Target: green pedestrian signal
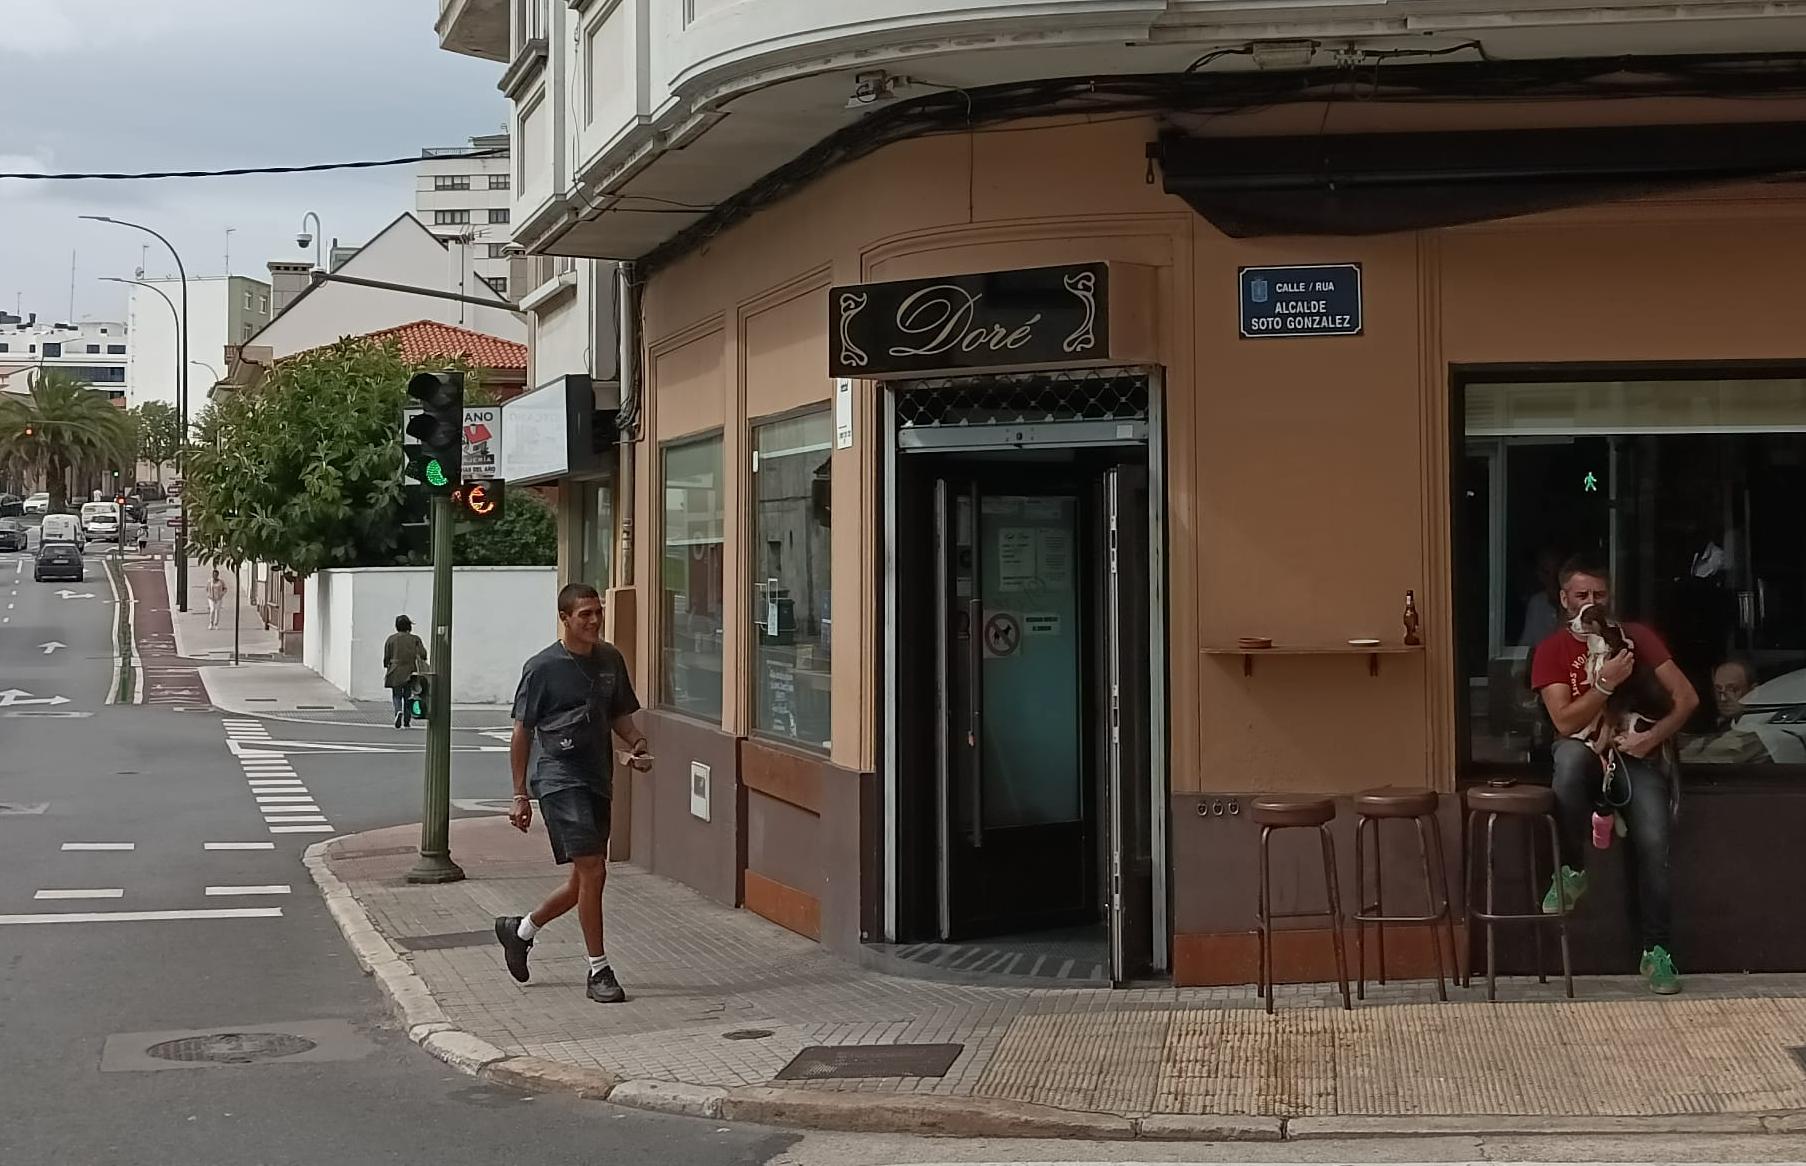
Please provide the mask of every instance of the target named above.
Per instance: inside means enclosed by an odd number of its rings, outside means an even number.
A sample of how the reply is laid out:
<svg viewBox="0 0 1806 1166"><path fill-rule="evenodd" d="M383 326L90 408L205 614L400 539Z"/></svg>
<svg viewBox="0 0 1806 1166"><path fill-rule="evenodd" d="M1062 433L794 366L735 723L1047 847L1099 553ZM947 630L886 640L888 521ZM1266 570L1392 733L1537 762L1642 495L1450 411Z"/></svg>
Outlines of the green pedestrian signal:
<svg viewBox="0 0 1806 1166"><path fill-rule="evenodd" d="M434 487L444 487L449 481L439 460L435 458L426 461L424 469L424 476L427 484Z"/></svg>
<svg viewBox="0 0 1806 1166"><path fill-rule="evenodd" d="M1597 477L1593 472L1589 471L1583 479L1583 485L1584 491L1589 493L1598 492L1599 485L1599 481Z"/></svg>

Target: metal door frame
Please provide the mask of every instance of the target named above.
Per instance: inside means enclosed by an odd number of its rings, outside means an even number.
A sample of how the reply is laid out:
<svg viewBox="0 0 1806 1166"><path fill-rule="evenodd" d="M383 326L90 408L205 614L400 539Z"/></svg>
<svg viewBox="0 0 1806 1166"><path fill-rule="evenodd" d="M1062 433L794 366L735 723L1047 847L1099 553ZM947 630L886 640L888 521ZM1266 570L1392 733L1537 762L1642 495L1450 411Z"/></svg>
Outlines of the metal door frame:
<svg viewBox="0 0 1806 1166"><path fill-rule="evenodd" d="M1110 444L1146 447L1148 475L1149 675L1149 740L1150 822L1154 880L1151 965L1157 973L1170 970L1170 811L1169 748L1170 712L1168 708L1165 534L1167 493L1164 430L1164 370L1158 366L1129 370L1146 377L1148 385L1148 420L1127 439L1101 442L1095 427L1076 422L1068 440L1061 440L1061 421L1036 426L1035 448L1064 448ZM899 723L897 476L899 456L909 452L900 448L895 391L909 387L910 381L880 382L883 484L880 542L883 558L882 632L883 636L882 709L883 872L882 916L885 941L896 942L898 929L899 808L897 727ZM1020 450L1027 444L998 429L982 434L968 430L956 447L963 451Z"/></svg>

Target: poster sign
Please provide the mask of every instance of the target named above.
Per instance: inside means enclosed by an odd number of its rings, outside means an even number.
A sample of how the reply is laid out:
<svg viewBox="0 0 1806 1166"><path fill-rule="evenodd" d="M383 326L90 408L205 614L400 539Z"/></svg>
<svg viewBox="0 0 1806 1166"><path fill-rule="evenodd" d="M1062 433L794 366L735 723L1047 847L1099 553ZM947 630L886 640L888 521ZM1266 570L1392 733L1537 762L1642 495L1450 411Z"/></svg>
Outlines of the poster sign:
<svg viewBox="0 0 1806 1166"><path fill-rule="evenodd" d="M836 449L850 449L854 443L853 398L853 380L843 377L836 380L835 395Z"/></svg>
<svg viewBox="0 0 1806 1166"><path fill-rule="evenodd" d="M830 374L839 377L870 377L939 370L1069 364L1106 358L1110 353L1108 323L1108 265L1102 262L834 287L830 295Z"/></svg>
<svg viewBox="0 0 1806 1166"><path fill-rule="evenodd" d="M463 411L464 442L463 446L462 477L467 481L499 478L499 464L502 445L501 432L501 408L497 406L467 407Z"/></svg>
<svg viewBox="0 0 1806 1166"><path fill-rule="evenodd" d="M1008 612L995 612L986 619L983 632L985 653L991 657L1006 657L1015 653L1021 642L1021 627L1015 615Z"/></svg>
<svg viewBox="0 0 1806 1166"><path fill-rule="evenodd" d="M1240 335L1245 338L1308 337L1359 335L1363 329L1362 271L1359 264L1320 265L1240 268Z"/></svg>

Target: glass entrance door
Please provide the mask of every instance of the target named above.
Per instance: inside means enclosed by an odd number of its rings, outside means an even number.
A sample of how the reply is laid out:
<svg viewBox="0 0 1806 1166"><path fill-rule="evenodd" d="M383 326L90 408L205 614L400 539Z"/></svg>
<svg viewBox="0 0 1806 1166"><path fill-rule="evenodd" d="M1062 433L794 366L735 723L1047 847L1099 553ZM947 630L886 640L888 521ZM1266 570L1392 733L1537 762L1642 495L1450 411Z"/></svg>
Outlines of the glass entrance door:
<svg viewBox="0 0 1806 1166"><path fill-rule="evenodd" d="M1087 745L1087 675L1093 672L1088 645L1086 582L1080 568L1082 494L1068 483L1041 481L1030 471L1002 480L941 475L936 481L937 646L939 895L940 929L943 939L1095 920L1092 773Z"/></svg>

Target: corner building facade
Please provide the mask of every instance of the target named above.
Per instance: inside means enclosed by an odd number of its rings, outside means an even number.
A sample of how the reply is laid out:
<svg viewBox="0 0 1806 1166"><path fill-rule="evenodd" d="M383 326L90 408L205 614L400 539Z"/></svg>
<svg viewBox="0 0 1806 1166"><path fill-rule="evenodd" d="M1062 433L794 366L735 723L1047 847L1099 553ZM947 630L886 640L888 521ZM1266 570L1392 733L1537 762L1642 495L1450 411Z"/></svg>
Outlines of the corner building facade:
<svg viewBox="0 0 1806 1166"><path fill-rule="evenodd" d="M1806 891L1788 845L1806 822L1795 788L1806 768L1806 540L1788 510L1806 480L1806 348L1793 255L1806 255L1806 195L1774 178L1806 159L1806 75L1790 58L1760 79L1760 104L1658 83L1719 65L1671 59L1628 70L1652 84L1644 97L1604 100L1550 75L1546 91L1476 98L1475 72L1428 74L1411 101L1352 99L1331 74L1298 73L1312 95L1203 114L1192 100L987 118L990 91L967 87L971 124L895 136L788 178L780 196L724 199L639 255L635 422L621 451L614 539L609 618L642 692L657 766L623 783L618 854L865 961L1092 982L1250 983L1258 828L1243 811L1260 791L1348 794L1383 784L1437 790L1452 871L1461 865L1460 789L1477 780L1546 781L1549 731L1525 685L1526 658L1547 622L1546 564L1578 552L1607 558L1624 611L1661 629L1706 705L1682 738L1682 809L1674 860L1678 954L1699 972L1806 968L1806 947L1768 906ZM1594 897L1575 931L1579 970L1629 971L1636 955L1615 903L1626 893L1616 855L1595 862ZM536 250L598 248L608 214L646 214L644 202L543 226ZM1328 931L1282 936L1279 979L1329 976ZM1316 851L1278 844L1276 895L1316 902ZM1412 887L1419 853L1402 831L1380 853L1389 886ZM1403 933L1390 945L1393 976L1429 971L1429 945ZM1346 909L1353 900L1352 812L1335 823ZM1405 595L1420 614L1420 645L1404 642ZM1731 664L1748 682L1714 702ZM1174 96L1201 91L1176 68Z"/></svg>

